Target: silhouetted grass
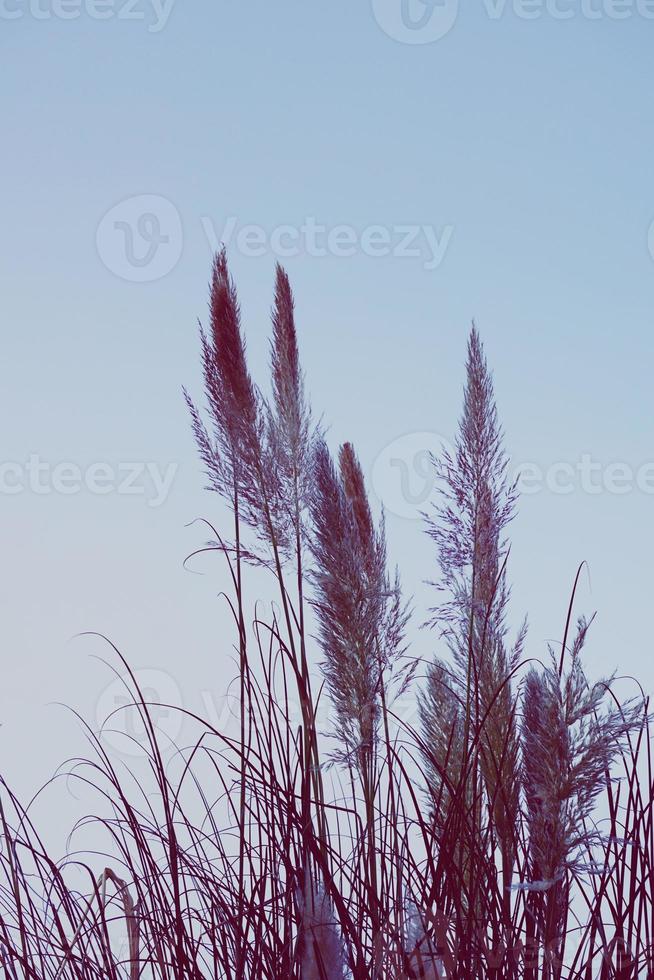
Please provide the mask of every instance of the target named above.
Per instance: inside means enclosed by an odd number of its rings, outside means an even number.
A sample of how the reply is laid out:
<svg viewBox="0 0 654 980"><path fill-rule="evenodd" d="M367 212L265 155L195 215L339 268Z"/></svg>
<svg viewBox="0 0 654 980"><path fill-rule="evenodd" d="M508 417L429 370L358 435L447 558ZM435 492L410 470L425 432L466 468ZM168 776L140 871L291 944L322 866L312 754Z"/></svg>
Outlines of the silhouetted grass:
<svg viewBox="0 0 654 980"><path fill-rule="evenodd" d="M102 737L88 728L89 758L71 761L65 772L97 793L97 809L76 830L92 826L95 851L52 859L29 815L5 784L0 785L0 965L6 978L170 980L452 978L567 980L654 978L652 773L648 705L643 695L621 706L613 692L613 678L590 685L581 664L588 623L572 632L572 600L561 644L545 666L526 661L526 631L511 645L506 638L508 544L504 539L517 499L509 483L492 382L476 329L469 342L463 414L455 454L436 461L446 490L428 522L436 544L443 601L431 614L438 657L424 668L410 658L408 614L397 574L388 567L384 524L373 519L355 450L346 443L335 465L309 407L299 360L292 293L285 272L277 270L271 353L272 398L266 401L249 375L237 297L223 252L215 260L211 284L210 327L201 337L206 404L201 410L186 396L210 488L225 500L233 518L224 533L213 527L206 547L225 562L238 663L239 717L223 731L177 706L194 738L173 752L158 736L153 713L127 663L114 651L144 729L146 766L137 777L108 753ZM276 591L274 604L257 604L248 587L251 564L264 569ZM420 706L415 727L398 710L409 691ZM332 732L319 732L317 714L324 698L332 708Z"/></svg>

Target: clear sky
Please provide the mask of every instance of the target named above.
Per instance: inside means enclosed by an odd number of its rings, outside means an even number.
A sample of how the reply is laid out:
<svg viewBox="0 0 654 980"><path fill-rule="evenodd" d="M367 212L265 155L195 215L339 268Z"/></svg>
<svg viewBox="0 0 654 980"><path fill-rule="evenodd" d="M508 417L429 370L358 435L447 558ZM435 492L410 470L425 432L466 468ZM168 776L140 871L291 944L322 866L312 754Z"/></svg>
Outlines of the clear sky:
<svg viewBox="0 0 654 980"><path fill-rule="evenodd" d="M91 720L116 701L106 668L92 658L107 649L79 632L96 629L110 637L160 696L176 696L193 711L218 701L232 672L229 633L216 595L227 582L217 561L182 568L183 559L206 537L194 517L217 518L216 501L205 493L180 391L183 383L199 394L197 318L205 315L211 245L225 238L240 293L253 370L263 380L275 260L284 260L295 288L303 360L315 409L330 426L330 441L354 440L374 493L387 503L390 552L416 602L416 650L429 653L437 639L417 629L429 597L421 583L434 574L433 551L415 516L426 486L422 455L438 437L452 439L460 407L466 334L474 316L494 370L499 406L513 463L538 465L512 530L513 619L530 614L529 655L542 657L547 640L559 638L577 564L586 559L578 610L598 613L587 652L593 677L617 668L654 687L650 617L654 531L653 355L654 263L647 239L654 212L653 5L629 0L488 0L424 5L421 0L294 2L202 0L0 0L2 102L2 321L0 549L0 767L25 794L46 778L64 755L82 750L78 724L52 702L70 703Z"/></svg>

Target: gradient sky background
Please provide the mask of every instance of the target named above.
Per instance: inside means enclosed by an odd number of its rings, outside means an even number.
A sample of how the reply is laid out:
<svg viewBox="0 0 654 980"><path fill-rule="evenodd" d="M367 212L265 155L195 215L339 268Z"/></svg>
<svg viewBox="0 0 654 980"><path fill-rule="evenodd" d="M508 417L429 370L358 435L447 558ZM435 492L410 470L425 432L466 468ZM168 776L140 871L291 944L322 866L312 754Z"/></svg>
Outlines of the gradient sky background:
<svg viewBox="0 0 654 980"><path fill-rule="evenodd" d="M654 459L652 383L654 270L647 234L654 215L652 50L654 23L634 8L621 20L595 0L596 20L568 0L573 17L525 19L510 5L494 19L480 0L463 4L449 33L432 43L403 43L380 27L398 22L400 0L348 2L177 0L162 30L148 30L157 18L145 0L125 19L124 0L109 1L109 19L95 20L87 2L76 19L62 19L47 0L5 0L0 27L3 213L0 229L3 342L1 385L2 462L23 465L32 453L50 464L149 462L179 467L166 503L152 508L145 494L0 493L2 683L0 687L0 768L22 795L31 793L66 755L84 751L80 725L54 702L76 706L90 722L116 697L107 668L95 659L107 646L79 632L96 629L112 639L144 678L194 711L219 701L232 674L230 633L216 595L227 582L219 561L181 564L206 536L194 517L218 518L217 502L205 493L181 394L183 382L199 395L197 318L205 315L210 257L209 224L219 239L227 219L272 230L311 219L328 227L423 225L453 231L441 265L425 269L426 257L301 255L284 259L296 292L302 355L314 407L330 426L330 443L354 440L374 492L387 503L389 546L417 608L413 629L420 654L436 647L436 637L416 629L431 598L421 583L435 573L433 550L402 495L398 459L404 462L412 494L425 489L417 454L430 432L452 438L460 409L466 334L474 316L491 362L508 449L515 463L626 463L634 469ZM523 499L512 533L513 620L530 615L528 654L542 657L548 640L559 639L577 564L588 561L579 594L578 612L599 612L588 646L588 673L631 672L653 690L651 608L654 495L637 490L590 494L578 486L566 495L544 489ZM232 243L228 252L241 299L253 371L264 380L275 249L255 258ZM168 242L155 260L167 274L145 283L126 255L124 221L135 226L152 194ZM64 826L69 804L60 799L57 812Z"/></svg>

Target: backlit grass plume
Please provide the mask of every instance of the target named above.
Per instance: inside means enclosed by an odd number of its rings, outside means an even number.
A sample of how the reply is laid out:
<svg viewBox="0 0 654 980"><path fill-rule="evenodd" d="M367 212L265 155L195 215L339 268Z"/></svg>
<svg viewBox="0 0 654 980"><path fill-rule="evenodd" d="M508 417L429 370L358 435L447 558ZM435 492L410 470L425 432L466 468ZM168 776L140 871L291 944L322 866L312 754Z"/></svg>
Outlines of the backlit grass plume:
<svg viewBox="0 0 654 980"><path fill-rule="evenodd" d="M226 254L223 249L214 259L210 288L210 332L201 329L200 335L206 400L210 426L206 427L198 410L189 395L185 393L192 419L193 429L212 489L221 494L237 511L240 517L256 528L261 524L261 478L264 464L263 423L260 399L247 368L245 346L240 323L240 309L235 286L228 270Z"/></svg>
<svg viewBox="0 0 654 980"><path fill-rule="evenodd" d="M516 492L507 475L508 460L503 445L492 381L478 332L473 325L468 343L463 409L453 454L446 451L434 462L442 488L442 499L428 520L428 532L436 543L440 575L438 585L446 600L433 610L433 620L449 653L448 661L437 655L428 670L426 686L419 701L430 802L439 846L449 853L448 871L450 899L459 891L468 919L489 922L493 898L488 886L489 874L494 879L495 847L500 849L502 881L497 891L505 932L510 930L511 915L506 890L511 884L516 854L516 824L519 801L517 708L511 682L525 638L523 628L513 649L507 651L505 617L509 595L505 570L506 549L505 530L515 511ZM478 958L472 950L467 968L478 970Z"/></svg>
<svg viewBox="0 0 654 980"><path fill-rule="evenodd" d="M398 664L404 650L403 637L406 615L402 607L397 578L391 585L387 570L386 544L383 526L375 528L367 498L360 466L351 445L344 444L339 455L340 473L336 469L326 444L322 440L317 446L314 462L314 493L312 501L315 607L318 617L323 658L322 669L336 714L337 736L343 742L345 756L363 772L368 772L377 738L383 689L389 671Z"/></svg>
<svg viewBox="0 0 654 980"><path fill-rule="evenodd" d="M272 317L273 333L271 344L271 374L273 394L273 410L269 412L269 438L272 445L271 455L277 467L279 477L284 483L284 496L289 520L295 532L299 533L302 515L307 504L310 489L311 455L313 440L311 417L304 390L304 380L300 364L294 313L294 301L288 277L285 271L278 265L276 272L275 298Z"/></svg>

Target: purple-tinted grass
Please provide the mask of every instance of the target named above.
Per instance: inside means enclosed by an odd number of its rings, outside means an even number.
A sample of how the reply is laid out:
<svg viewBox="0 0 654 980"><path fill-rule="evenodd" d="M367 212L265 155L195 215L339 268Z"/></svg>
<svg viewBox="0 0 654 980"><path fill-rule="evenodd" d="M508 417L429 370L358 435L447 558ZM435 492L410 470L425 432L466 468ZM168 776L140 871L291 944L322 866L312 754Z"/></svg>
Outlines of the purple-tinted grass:
<svg viewBox="0 0 654 980"><path fill-rule="evenodd" d="M218 727L173 705L184 716L187 744L172 748L156 731L155 714L118 650L113 654L145 733L144 765L132 774L107 748L103 737L86 728L90 757L70 762L64 772L98 797L93 813L78 824L71 840L94 840L56 861L49 854L30 815L4 783L0 784L0 975L8 980L346 980L437 978L531 980L627 980L654 976L654 828L651 809L654 789L648 707L644 697L619 704L613 678L591 685L581 667L587 624L569 639L572 603L563 641L546 666L525 666L525 632L510 646L505 625L509 607L507 529L515 508L491 379L477 329L470 334L463 411L455 454L436 461L446 490L428 525L437 547L443 601L434 612L436 658L421 679L406 646L407 609L397 574L389 568L383 518L375 520L355 450L346 442L335 464L308 406L299 356L293 295L285 272L278 268L272 317L271 398L267 400L250 377L235 285L222 252L213 263L209 330L201 334L206 404L202 410L186 396L210 488L222 496L233 516L224 535L214 528L207 548L224 559L238 661L238 712L232 723ZM253 562L269 575L277 600L265 606L248 594L248 566ZM420 707L414 722L399 711L410 695Z"/></svg>

